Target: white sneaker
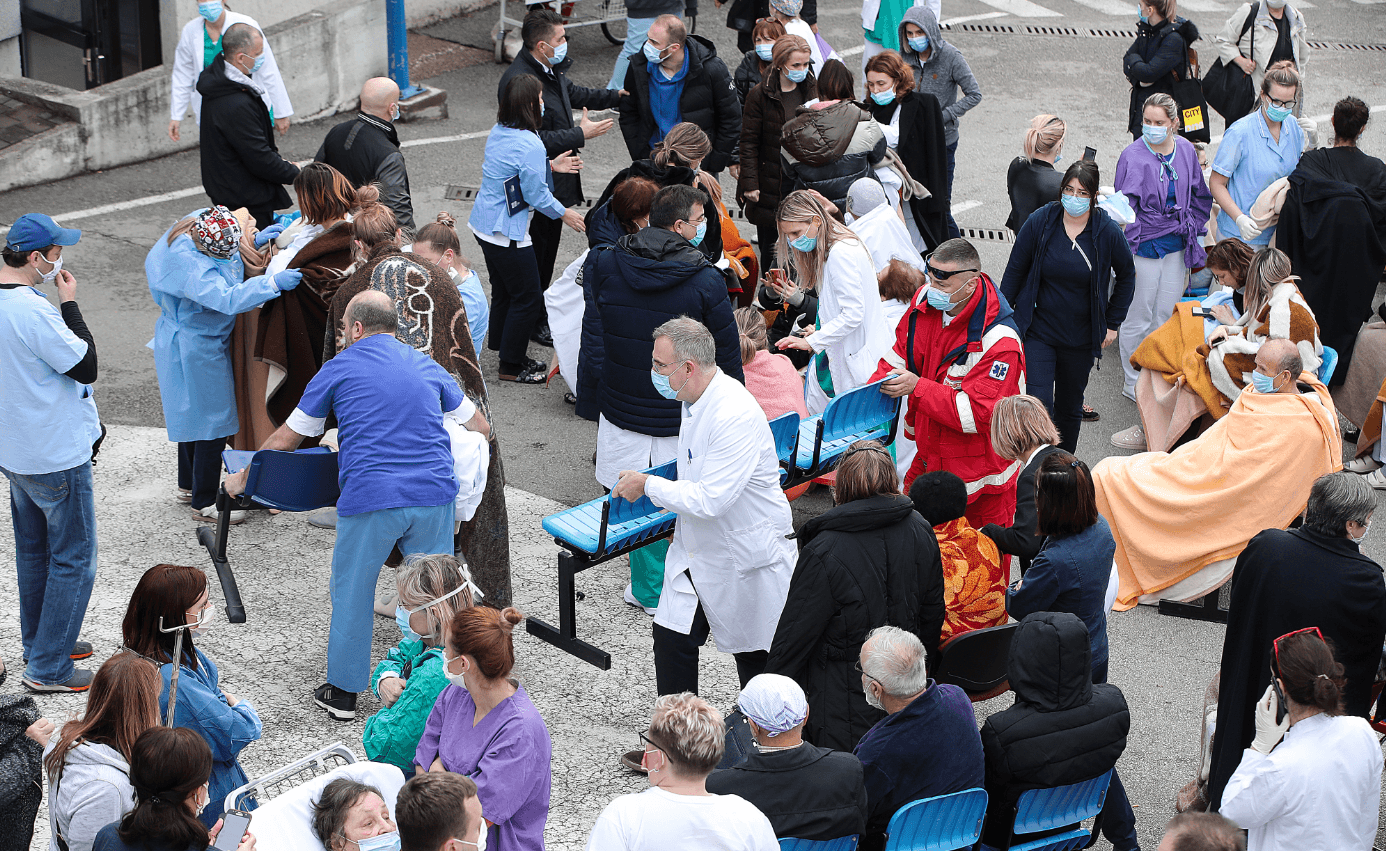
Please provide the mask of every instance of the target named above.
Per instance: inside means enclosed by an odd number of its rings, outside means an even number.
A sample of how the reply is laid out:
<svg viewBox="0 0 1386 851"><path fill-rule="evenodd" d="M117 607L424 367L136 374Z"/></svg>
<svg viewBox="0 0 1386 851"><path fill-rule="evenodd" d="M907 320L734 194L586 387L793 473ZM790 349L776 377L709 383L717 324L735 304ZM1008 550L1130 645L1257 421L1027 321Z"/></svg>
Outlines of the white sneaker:
<svg viewBox="0 0 1386 851"><path fill-rule="evenodd" d="M1141 425L1137 425L1122 431L1118 432L1111 437L1110 442L1114 447L1127 450L1145 451L1147 447L1146 438Z"/></svg>
<svg viewBox="0 0 1386 851"><path fill-rule="evenodd" d="M219 513L214 503L202 509L192 509L192 516L196 521L213 523L218 522ZM229 525L238 525L244 522L247 516L247 510L232 510L230 514Z"/></svg>
<svg viewBox="0 0 1386 851"><path fill-rule="evenodd" d="M1382 466L1380 462L1376 461L1373 457L1367 455L1351 460L1343 465L1344 471L1361 474L1369 473L1378 469Z"/></svg>
<svg viewBox="0 0 1386 851"><path fill-rule="evenodd" d="M656 615L657 607L643 607L633 595L632 585L628 583L624 590L623 595L624 600L627 604L637 608L643 609L646 614L652 617Z"/></svg>
<svg viewBox="0 0 1386 851"><path fill-rule="evenodd" d="M1379 469L1366 474L1365 479L1374 488L1378 490L1386 490L1386 473Z"/></svg>

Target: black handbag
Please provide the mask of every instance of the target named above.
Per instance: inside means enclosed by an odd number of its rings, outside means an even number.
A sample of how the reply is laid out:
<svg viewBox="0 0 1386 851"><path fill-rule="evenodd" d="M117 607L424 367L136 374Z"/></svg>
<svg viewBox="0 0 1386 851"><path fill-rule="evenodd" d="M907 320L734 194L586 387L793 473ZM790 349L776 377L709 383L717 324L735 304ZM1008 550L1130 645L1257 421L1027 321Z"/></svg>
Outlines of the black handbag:
<svg viewBox="0 0 1386 851"><path fill-rule="evenodd" d="M1256 97L1250 76L1235 64L1228 64L1220 57L1208 71L1202 81L1202 93L1208 105L1223 116L1228 126L1254 110ZM1260 4L1253 2L1236 43L1252 26ZM1254 41L1255 33L1253 29L1251 39L1251 53L1254 58Z"/></svg>
<svg viewBox="0 0 1386 851"><path fill-rule="evenodd" d="M1182 79L1176 79L1172 95L1178 106L1182 120L1180 134L1189 141L1195 143L1209 143L1211 139L1208 106L1200 80L1193 75L1191 66L1186 63L1186 71Z"/></svg>

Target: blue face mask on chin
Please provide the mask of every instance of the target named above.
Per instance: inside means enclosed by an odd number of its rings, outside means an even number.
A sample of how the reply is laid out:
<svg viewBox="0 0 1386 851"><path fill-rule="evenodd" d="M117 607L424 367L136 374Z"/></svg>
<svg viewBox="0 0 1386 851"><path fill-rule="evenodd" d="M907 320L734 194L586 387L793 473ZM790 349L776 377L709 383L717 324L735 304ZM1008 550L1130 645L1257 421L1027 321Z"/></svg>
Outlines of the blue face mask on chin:
<svg viewBox="0 0 1386 851"><path fill-rule="evenodd" d="M1163 144L1168 137L1169 128L1161 126L1142 125L1142 133L1144 138L1147 143L1153 146Z"/></svg>
<svg viewBox="0 0 1386 851"><path fill-rule="evenodd" d="M892 90L884 92L875 92L871 94L872 101L879 105L890 105L895 99L895 92Z"/></svg>
<svg viewBox="0 0 1386 851"><path fill-rule="evenodd" d="M787 69L784 72L787 78L792 82L797 84L802 82L806 79L808 72L808 68L795 70Z"/></svg>
<svg viewBox="0 0 1386 851"><path fill-rule="evenodd" d="M929 47L929 40L927 36L914 37L907 40L911 49L919 53L927 51Z"/></svg>
<svg viewBox="0 0 1386 851"><path fill-rule="evenodd" d="M357 851L400 851L401 841L398 832L392 832L353 842L357 847Z"/></svg>
<svg viewBox="0 0 1386 851"><path fill-rule="evenodd" d="M773 55L773 44L758 44L755 48L755 52L760 60L768 63L772 61Z"/></svg>
<svg viewBox="0 0 1386 851"><path fill-rule="evenodd" d="M1065 212L1069 215L1076 218L1081 216L1088 212L1091 208L1091 203L1090 199L1067 195L1062 195L1060 199Z"/></svg>
<svg viewBox="0 0 1386 851"><path fill-rule="evenodd" d="M1278 392L1275 386L1275 377L1266 375L1254 370L1251 374L1252 386L1256 393L1268 394Z"/></svg>

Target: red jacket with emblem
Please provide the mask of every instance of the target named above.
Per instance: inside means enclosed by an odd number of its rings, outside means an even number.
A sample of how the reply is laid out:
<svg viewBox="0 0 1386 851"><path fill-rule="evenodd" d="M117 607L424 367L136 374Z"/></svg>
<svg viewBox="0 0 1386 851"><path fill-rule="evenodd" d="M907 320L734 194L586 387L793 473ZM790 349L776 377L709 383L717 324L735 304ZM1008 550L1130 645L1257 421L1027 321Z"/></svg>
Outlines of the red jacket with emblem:
<svg viewBox="0 0 1386 851"><path fill-rule="evenodd" d="M880 363L872 381L885 377L892 369L904 368L921 377L908 399L904 435L915 440L918 450L904 483L904 491L923 471L952 471L966 482L970 504L983 494L1013 492L1020 462L1004 460L992 450L990 435L991 412L997 400L1024 392L1024 362L1022 346L1011 316L1011 309L984 273L966 307L945 326L942 312L928 305L923 288L916 295L898 325L894 348Z"/></svg>

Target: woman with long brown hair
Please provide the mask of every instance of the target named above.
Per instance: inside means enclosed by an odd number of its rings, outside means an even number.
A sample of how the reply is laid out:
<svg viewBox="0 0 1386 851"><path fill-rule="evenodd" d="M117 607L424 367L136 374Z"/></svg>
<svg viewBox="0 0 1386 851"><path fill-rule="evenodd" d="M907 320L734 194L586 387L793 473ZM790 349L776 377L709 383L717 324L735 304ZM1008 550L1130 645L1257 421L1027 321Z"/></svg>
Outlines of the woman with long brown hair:
<svg viewBox="0 0 1386 851"><path fill-rule="evenodd" d="M818 298L817 327L801 335L790 335L778 341L778 348L811 351L815 356L806 378L806 405L810 414L822 413L831 398L868 383L880 360L893 346L894 329L886 326L874 264L868 249L853 232L833 217L815 193L799 189L786 197L777 214L781 253L791 259L796 273L796 283L789 286L816 291ZM793 296L792 290L778 292L781 297Z"/></svg>
<svg viewBox="0 0 1386 851"><path fill-rule="evenodd" d="M771 647L766 671L791 677L803 687L811 707L803 735L817 746L850 751L862 735L885 714L867 705L855 661L870 631L891 624L916 634L934 662L945 616L943 573L935 531L902 493L893 457L878 441L857 441L846 451L837 469L833 508L808 522L799 530L800 554Z"/></svg>
<svg viewBox="0 0 1386 851"><path fill-rule="evenodd" d="M546 725L522 685L510 677L515 664L512 632L525 616L515 608L472 607L458 612L447 627L443 671L451 684L441 692L430 715L414 758L417 773L443 771L467 775L475 780L488 826L488 847L502 851L542 851L544 826L549 812L552 743Z"/></svg>
<svg viewBox="0 0 1386 851"><path fill-rule="evenodd" d="M159 563L145 572L135 587L121 626L125 649L157 665L162 684L158 706L163 720L172 713L175 725L191 729L203 737L214 751L210 785L211 799L201 816L205 826L212 826L220 815L226 794L249 780L236 758L244 747L260 738L263 725L254 706L221 688L218 668L207 655L193 645L203 637L214 621L205 572L195 567ZM169 706L170 683L173 671L174 634L163 632L161 628L189 624L182 641L176 706Z"/></svg>
<svg viewBox="0 0 1386 851"><path fill-rule="evenodd" d="M141 733L159 724L159 676L157 667L134 653L119 652L98 668L88 693L85 713L68 721L50 741L43 758L48 780L48 811L51 837L49 851L59 851L59 836L69 851L89 851L98 832L106 825L121 818L135 806L135 796L128 777L132 750Z"/></svg>

